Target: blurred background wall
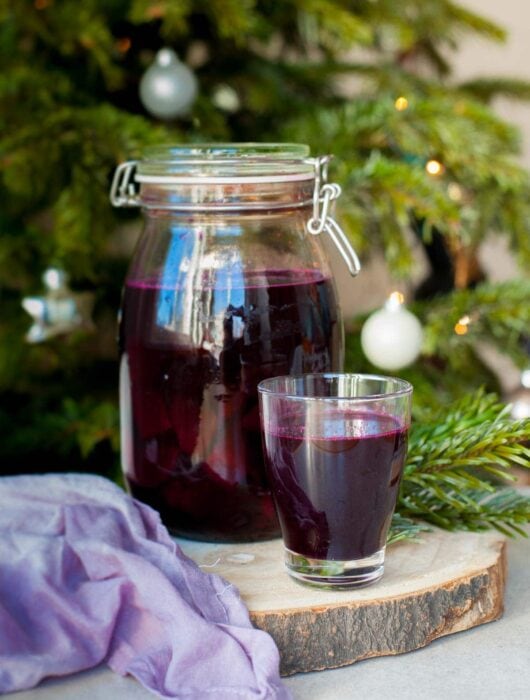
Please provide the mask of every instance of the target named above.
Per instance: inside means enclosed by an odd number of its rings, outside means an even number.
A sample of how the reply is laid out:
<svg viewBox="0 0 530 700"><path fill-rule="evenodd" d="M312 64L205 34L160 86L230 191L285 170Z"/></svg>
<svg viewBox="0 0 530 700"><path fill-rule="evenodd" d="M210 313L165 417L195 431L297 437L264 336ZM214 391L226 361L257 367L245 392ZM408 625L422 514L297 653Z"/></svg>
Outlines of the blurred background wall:
<svg viewBox="0 0 530 700"><path fill-rule="evenodd" d="M459 52L460 60L455 63L455 73L457 78L464 79L481 75L509 75L526 79L530 76L530 1L524 0L465 0L465 4L471 9L487 16L502 25L508 32L508 39L506 43L497 45L474 39L467 39ZM524 147L523 163L530 169L530 105L502 100L497 100L496 108L502 117L518 126L522 132Z"/></svg>

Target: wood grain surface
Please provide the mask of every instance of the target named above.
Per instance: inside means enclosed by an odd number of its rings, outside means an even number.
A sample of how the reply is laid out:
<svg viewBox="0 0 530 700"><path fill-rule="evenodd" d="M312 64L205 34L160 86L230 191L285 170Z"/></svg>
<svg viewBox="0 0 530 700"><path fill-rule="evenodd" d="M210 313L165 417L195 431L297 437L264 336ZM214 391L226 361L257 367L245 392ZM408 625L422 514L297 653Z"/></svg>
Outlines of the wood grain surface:
<svg viewBox="0 0 530 700"><path fill-rule="evenodd" d="M499 534L451 533L436 530L423 536L419 543L399 543L387 549L384 577L375 585L354 591L320 590L297 583L286 572L283 565L283 546L281 540L237 545L219 545L177 540L183 549L203 570L220 575L238 588L249 610L254 625L270 633L279 647L282 675L343 666L365 658L402 653L425 646L435 639L497 619L502 615L505 580L505 540Z"/></svg>

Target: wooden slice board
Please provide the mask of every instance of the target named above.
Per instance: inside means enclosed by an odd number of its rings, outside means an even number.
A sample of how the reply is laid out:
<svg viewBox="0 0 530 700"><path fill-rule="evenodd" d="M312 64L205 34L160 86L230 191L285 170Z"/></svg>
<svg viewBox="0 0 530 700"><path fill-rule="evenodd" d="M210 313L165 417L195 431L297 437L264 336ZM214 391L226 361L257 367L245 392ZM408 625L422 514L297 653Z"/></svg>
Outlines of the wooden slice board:
<svg viewBox="0 0 530 700"><path fill-rule="evenodd" d="M384 578L374 585L355 591L317 590L295 582L283 567L283 548L281 540L237 545L219 545L177 540L184 551L205 571L219 574L237 587L250 612L253 625L270 633L279 648L283 675L348 665L364 658L402 653L425 646L437 638L497 619L502 615L505 578L505 540L498 534L451 533L434 531L424 535L418 543L398 543L387 548Z"/></svg>

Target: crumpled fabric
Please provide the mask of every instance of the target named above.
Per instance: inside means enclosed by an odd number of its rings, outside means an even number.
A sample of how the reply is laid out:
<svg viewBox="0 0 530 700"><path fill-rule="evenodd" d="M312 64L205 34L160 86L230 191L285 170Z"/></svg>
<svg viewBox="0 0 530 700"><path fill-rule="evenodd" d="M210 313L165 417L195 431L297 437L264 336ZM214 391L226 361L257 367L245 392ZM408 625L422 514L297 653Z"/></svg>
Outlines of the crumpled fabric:
<svg viewBox="0 0 530 700"><path fill-rule="evenodd" d="M92 474L0 477L0 693L32 688L46 677L66 675L104 663L121 675L131 674L148 689L163 698L229 700L286 699L291 697L279 677L279 655L271 636L252 627L247 610L234 587L220 577L201 571L172 540L155 510L132 499L112 482Z"/></svg>

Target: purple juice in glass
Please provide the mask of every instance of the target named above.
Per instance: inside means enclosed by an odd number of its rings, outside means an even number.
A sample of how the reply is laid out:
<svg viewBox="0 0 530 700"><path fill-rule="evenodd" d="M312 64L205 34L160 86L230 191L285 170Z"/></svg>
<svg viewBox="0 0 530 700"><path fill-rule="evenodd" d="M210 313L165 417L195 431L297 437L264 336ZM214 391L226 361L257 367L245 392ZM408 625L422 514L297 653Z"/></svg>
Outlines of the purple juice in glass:
<svg viewBox="0 0 530 700"><path fill-rule="evenodd" d="M321 560L355 560L369 557L384 547L388 530L396 502L407 446L407 429L399 426L398 422L390 416L364 412L339 413L331 410L327 414L317 435L308 434L303 416L299 414L284 418L283 425L264 435L268 470L286 547L293 552L306 557Z"/></svg>
<svg viewBox="0 0 530 700"><path fill-rule="evenodd" d="M261 270L245 273L239 285L229 285L222 281L189 289L166 287L143 280L129 279L125 287L120 334L122 358L121 403L125 478L133 495L157 509L166 525L177 535L215 541L247 541L265 539L279 535L279 528L265 472L261 443L257 386L262 379L283 373L325 371L338 366L340 335L333 284L317 270L298 270Z"/></svg>
<svg viewBox="0 0 530 700"><path fill-rule="evenodd" d="M297 376L279 376L262 381L258 387L266 467L282 531L287 569L295 579L311 585L342 588L351 588L375 583L383 574L386 539L396 502L407 451L407 440L410 421L412 385L400 379L375 375L317 373Z"/></svg>

